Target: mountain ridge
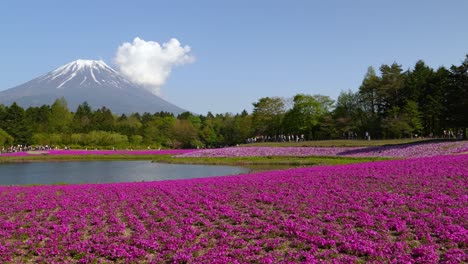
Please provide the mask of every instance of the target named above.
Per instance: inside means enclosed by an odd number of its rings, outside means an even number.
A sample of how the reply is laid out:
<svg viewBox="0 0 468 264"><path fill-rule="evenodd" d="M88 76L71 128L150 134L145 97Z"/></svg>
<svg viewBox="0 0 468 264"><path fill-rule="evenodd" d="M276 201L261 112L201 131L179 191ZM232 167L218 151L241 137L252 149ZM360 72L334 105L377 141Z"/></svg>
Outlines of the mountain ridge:
<svg viewBox="0 0 468 264"><path fill-rule="evenodd" d="M164 111L179 114L186 111L154 94L140 86L131 82L101 60L85 60L79 59L61 66L56 69L22 84L0 92L0 104L10 105L14 102L25 108L32 106L50 105L58 98L64 97L68 104L69 110L74 111L81 104L86 101L93 108L100 108L104 106L117 114L128 114L137 112L141 113L148 112L152 113Z"/></svg>

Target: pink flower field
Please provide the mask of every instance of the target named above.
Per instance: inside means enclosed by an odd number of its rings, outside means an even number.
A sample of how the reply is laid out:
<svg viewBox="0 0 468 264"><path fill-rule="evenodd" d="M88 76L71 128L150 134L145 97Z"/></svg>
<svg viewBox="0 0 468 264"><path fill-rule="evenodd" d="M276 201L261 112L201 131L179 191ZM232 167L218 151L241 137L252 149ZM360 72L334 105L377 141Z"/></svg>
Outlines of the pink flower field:
<svg viewBox="0 0 468 264"><path fill-rule="evenodd" d="M447 142L403 145L374 147L285 147L232 147L217 149L212 149L200 150L178 155L178 157L236 157L259 156L339 156L362 157L377 157L400 158L405 158L428 157L442 155L463 153L468 152L468 141L458 141L456 142Z"/></svg>
<svg viewBox="0 0 468 264"><path fill-rule="evenodd" d="M468 154L413 159L375 162L338 166L326 166L213 178L143 183L18 187L0 187L0 259L4 262L79 263L107 262L134 263L283 263L295 262L316 263L458 263L468 262Z"/></svg>

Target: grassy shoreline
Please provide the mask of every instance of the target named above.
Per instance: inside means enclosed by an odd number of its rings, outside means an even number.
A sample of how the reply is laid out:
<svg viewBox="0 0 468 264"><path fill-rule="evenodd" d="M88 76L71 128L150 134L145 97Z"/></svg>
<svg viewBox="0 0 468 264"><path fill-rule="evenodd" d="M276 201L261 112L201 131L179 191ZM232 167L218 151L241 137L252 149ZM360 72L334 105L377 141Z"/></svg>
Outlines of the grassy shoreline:
<svg viewBox="0 0 468 264"><path fill-rule="evenodd" d="M311 166L333 165L337 165L385 160L384 158L362 158L314 156L303 157L289 156L275 156L253 157L180 157L176 158L168 156L164 157L156 157L152 162L180 164L193 164L216 165L238 166L248 168L252 173L255 172L293 168Z"/></svg>
<svg viewBox="0 0 468 264"><path fill-rule="evenodd" d="M145 160L161 163L176 164L220 165L229 166L237 166L246 168L253 172L294 168L308 166L335 165L386 160L383 158L367 158L345 157L309 156L305 157L285 156L244 157L174 157L171 155L65 155L61 156L57 155L52 156L48 155L38 155L36 156L0 156L0 164L5 163L47 162L87 161L103 161L120 160L124 161Z"/></svg>
<svg viewBox="0 0 468 264"><path fill-rule="evenodd" d="M0 155L0 163L51 162L80 161L100 161L123 160L145 160L162 163L181 164L220 165L244 167L249 169L253 172L269 170L284 169L308 166L335 165L386 160L391 158L362 157L322 156L274 156L252 157L178 157L176 158L169 154L161 154L157 155L151 154L141 154L137 155L133 154L122 154L100 155L96 154L78 155L57 155L37 154L39 155L17 156L4 156ZM263 146L268 147L372 147L394 145L415 145L445 141L436 139L394 139L392 140L328 140L316 141L294 142L270 142L246 144L241 145L241 147L259 147Z"/></svg>

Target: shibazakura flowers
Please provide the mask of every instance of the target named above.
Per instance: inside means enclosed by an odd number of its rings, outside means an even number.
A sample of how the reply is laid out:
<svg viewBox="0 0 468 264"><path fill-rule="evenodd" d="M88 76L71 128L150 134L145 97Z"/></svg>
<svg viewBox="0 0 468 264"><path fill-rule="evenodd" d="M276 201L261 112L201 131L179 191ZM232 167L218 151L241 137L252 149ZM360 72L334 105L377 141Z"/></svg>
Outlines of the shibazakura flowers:
<svg viewBox="0 0 468 264"><path fill-rule="evenodd" d="M178 155L180 157L235 157L258 156L340 156L363 157L415 158L416 157L427 157L468 152L468 141L460 141L456 142L447 142L419 144L401 145L373 147L283 147L234 147L215 149L200 150Z"/></svg>
<svg viewBox="0 0 468 264"><path fill-rule="evenodd" d="M97 262L211 263L334 262L405 263L458 263L467 261L468 239L467 223L468 207L468 154L407 160L385 161L339 166L328 166L274 171L244 175L212 178L139 183L20 187L0 187L0 259L4 262Z"/></svg>

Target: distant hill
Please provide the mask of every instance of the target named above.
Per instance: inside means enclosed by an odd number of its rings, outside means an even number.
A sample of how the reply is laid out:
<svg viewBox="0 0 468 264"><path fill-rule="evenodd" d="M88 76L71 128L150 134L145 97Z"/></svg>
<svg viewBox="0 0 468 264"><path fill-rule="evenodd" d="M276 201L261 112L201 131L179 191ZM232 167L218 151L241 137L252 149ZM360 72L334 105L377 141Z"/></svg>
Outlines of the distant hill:
<svg viewBox="0 0 468 264"><path fill-rule="evenodd" d="M149 112L151 113L163 111L177 114L187 111L177 106L170 103L148 91L142 87L129 81L102 61L88 60L77 60L60 67L42 76L15 87L0 92L0 104L10 105L14 102L25 108L32 106L51 105L58 98L64 97L68 104L70 111L75 111L78 105L86 101L89 105L95 109L105 106L113 112L118 114L140 112L138 113Z"/></svg>

